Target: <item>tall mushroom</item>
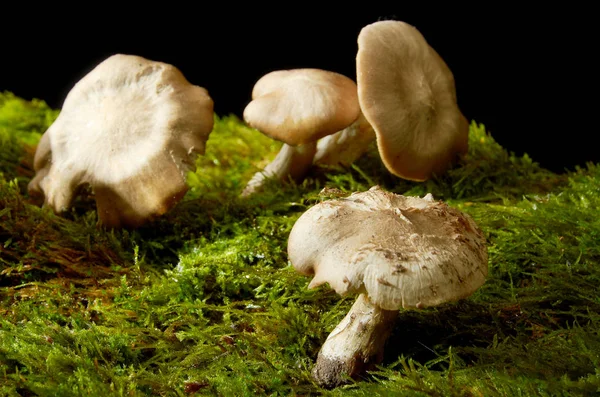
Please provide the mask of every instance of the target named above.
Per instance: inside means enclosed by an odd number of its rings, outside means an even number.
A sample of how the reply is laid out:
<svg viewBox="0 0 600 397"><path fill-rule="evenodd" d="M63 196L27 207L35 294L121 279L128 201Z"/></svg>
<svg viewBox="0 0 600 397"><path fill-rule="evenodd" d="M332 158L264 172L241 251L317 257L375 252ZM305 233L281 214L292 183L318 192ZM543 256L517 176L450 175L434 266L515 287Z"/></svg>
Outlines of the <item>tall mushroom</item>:
<svg viewBox="0 0 600 397"><path fill-rule="evenodd" d="M308 287L313 289L327 282L339 295L357 294L358 298L346 316L329 335L320 350L313 372L314 379L323 387L334 387L343 383L345 376L357 377L372 365L381 362L383 348L400 308L419 309L468 297L484 283L488 271L486 242L483 233L469 216L428 195L423 198L393 194L375 186L367 191L352 194L348 197L323 201L302 214L292 228L288 242L288 257L295 269L303 275L314 275Z"/></svg>
<svg viewBox="0 0 600 397"><path fill-rule="evenodd" d="M283 146L274 160L252 178L241 195L248 196L260 189L268 178L283 180L289 176L296 180L303 177L312 164L316 151L317 141L321 138L342 130L353 123L359 116L359 108L356 85L352 80L338 73L319 69L305 68L273 71L260 78L256 83L252 92L252 100L244 110L243 117L247 124L274 139L283 142Z"/></svg>
<svg viewBox="0 0 600 397"><path fill-rule="evenodd" d="M385 167L393 174L407 180L423 181L443 172L460 156L468 151L468 122L458 107L454 77L448 66L416 28L403 21L378 21L362 28L358 37L358 50L356 58L357 87L361 113L360 134L356 128L357 122L353 127L320 140L314 160L316 164L333 165L337 164L348 165L362 155L371 141L376 139L379 152Z"/></svg>
<svg viewBox="0 0 600 397"><path fill-rule="evenodd" d="M404 22L389 20L376 22L362 28L358 37L358 50L356 61L358 95L361 111L376 133L378 149L385 167L393 174L408 180L422 181L443 172L460 156L468 152L468 122L458 107L454 77L447 65L416 28Z"/></svg>
<svg viewBox="0 0 600 397"><path fill-rule="evenodd" d="M58 213L68 210L80 187L90 184L95 196L99 220L107 227L136 227L166 212L187 193L186 173L195 170L195 158L205 152L205 143L213 127L213 102L206 89L191 84L176 67L165 63L152 61L135 55L116 54L104 60L78 82L68 94L58 118L43 135L34 159L36 175L29 184L30 193L44 196L46 205Z"/></svg>

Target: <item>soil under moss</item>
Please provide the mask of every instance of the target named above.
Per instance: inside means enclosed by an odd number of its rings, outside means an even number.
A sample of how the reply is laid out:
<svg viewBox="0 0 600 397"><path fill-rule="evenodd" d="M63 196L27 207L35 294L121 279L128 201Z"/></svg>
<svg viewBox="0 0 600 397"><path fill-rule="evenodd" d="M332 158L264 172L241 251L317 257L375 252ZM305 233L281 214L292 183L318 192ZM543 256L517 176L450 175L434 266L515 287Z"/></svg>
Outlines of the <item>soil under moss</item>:
<svg viewBox="0 0 600 397"><path fill-rule="evenodd" d="M200 395L241 396L269 395L444 396L571 396L600 394L600 217L600 168L593 164L571 173L555 174L543 169L528 157L516 157L499 146L481 124L471 124L469 156L446 174L424 183L406 182L387 173L374 149L348 169L314 169L302 184L269 184L263 193L247 200L237 198L247 180L277 154L280 145L246 126L233 116L218 117L196 173L189 175L190 192L175 209L148 226L132 231L106 231L98 226L93 199L82 195L71 212L59 218L28 197L25 188L33 173L31 163L36 141L59 113L39 101L27 102L9 93L0 94L0 396L177 396ZM468 300L426 310L402 312L387 346L383 363L363 378L332 391L315 386L309 374L321 344L352 304L352 297L340 298L326 287L307 291L308 278L297 274L288 264L286 250L287 236L296 219L309 207L329 197L318 194L326 186L348 193L365 190L376 184L396 193L421 196L428 192L471 215L484 231L489 242L489 280Z"/></svg>

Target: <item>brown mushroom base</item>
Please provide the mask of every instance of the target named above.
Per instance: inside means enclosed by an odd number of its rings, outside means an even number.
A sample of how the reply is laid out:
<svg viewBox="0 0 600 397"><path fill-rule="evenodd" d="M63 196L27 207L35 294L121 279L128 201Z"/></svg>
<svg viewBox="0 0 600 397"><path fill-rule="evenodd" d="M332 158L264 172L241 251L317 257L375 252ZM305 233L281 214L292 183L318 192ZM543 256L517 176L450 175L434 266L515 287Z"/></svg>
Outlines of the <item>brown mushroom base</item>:
<svg viewBox="0 0 600 397"><path fill-rule="evenodd" d="M289 177L295 180L299 180L304 177L312 165L316 150L316 142L311 142L302 145L292 146L284 143L279 152L272 162L267 165L264 170L256 173L246 186L241 195L242 197L246 197L260 190L264 185L268 179L283 180Z"/></svg>
<svg viewBox="0 0 600 397"><path fill-rule="evenodd" d="M345 317L330 334L321 348L311 375L319 385L326 388L333 388L345 383L348 377L355 378L382 361L384 345L392 330L394 322L398 315L398 310L384 310L370 303L366 295L361 294Z"/></svg>

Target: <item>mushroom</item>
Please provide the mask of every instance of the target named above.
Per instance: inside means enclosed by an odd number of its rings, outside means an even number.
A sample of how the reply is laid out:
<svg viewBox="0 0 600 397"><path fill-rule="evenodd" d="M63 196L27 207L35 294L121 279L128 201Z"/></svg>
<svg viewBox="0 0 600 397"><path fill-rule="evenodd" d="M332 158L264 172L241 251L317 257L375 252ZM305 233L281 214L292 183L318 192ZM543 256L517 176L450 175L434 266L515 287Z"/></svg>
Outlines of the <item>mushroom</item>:
<svg viewBox="0 0 600 397"><path fill-rule="evenodd" d="M270 72L259 79L253 88L251 101L244 110L243 117L247 124L274 139L283 142L283 146L273 161L262 170L254 175L242 193L242 196L248 196L260 189L268 179L284 179L290 177L297 180L303 177L312 164L319 139L342 130L350 125L358 118L360 111L357 96L356 84L346 76L334 72L318 69L304 68Z"/></svg>
<svg viewBox="0 0 600 397"><path fill-rule="evenodd" d="M330 334L320 349L312 375L321 386L330 388L342 384L347 376L356 378L373 365L381 362L383 349L400 309L420 309L468 297L484 283L488 272L487 263L488 258L485 237L471 217L427 194L424 198L397 195L375 186L367 191L354 193L347 197L327 200L315 205L300 216L290 232L288 243L288 256L292 265L301 274L314 276L307 288L312 289L326 283L341 296L357 294L358 298L345 317Z"/></svg>
<svg viewBox="0 0 600 397"><path fill-rule="evenodd" d="M390 173L407 180L423 181L443 172L458 158L468 151L468 122L458 107L454 77L447 65L416 28L402 21L379 21L363 27L358 35L358 51L356 57L357 97L361 110L355 122L340 131L319 139L312 164L330 166L348 166L366 152L370 143L375 140L383 163ZM305 161L311 160L307 155Z"/></svg>
<svg viewBox="0 0 600 397"><path fill-rule="evenodd" d="M191 84L176 67L165 63L152 61L135 55L116 54L106 59L75 84L68 94L58 117L43 135L35 155L34 166L36 174L28 186L31 195L44 195L44 204L57 213L63 213L69 209L81 186L89 185L94 192L99 220L107 227L136 227L166 212L187 193L186 173L195 170L195 158L205 152L205 144L213 127L213 102L206 89Z"/></svg>
<svg viewBox="0 0 600 397"><path fill-rule="evenodd" d="M454 77L447 65L416 28L402 21L387 20L373 23L362 28L358 37L358 50L356 62L358 98L363 115L376 133L378 150L385 166L393 174L407 180L422 181L429 179L432 175L442 173L460 156L468 152L468 122L458 107Z"/></svg>

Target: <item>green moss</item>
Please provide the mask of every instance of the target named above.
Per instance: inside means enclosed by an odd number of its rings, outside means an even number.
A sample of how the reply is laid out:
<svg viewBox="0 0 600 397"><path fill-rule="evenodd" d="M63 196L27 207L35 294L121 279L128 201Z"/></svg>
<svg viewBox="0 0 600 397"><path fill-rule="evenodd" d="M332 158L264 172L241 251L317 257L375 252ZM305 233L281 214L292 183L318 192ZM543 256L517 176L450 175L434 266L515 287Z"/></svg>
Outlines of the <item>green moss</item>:
<svg viewBox="0 0 600 397"><path fill-rule="evenodd" d="M8 179L18 178L24 180L32 177L32 147L36 145L41 135L57 117L59 112L49 108L45 102L38 100L26 101L8 92L0 93L0 175L4 175Z"/></svg>
<svg viewBox="0 0 600 397"><path fill-rule="evenodd" d="M244 125L234 116L216 117L205 155L199 158L197 171L189 175L190 192L176 208L149 226L133 231L108 232L97 226L93 200L83 196L73 211L60 218L30 202L23 188L31 176L32 146L58 113L39 102L26 102L7 93L0 95L0 396L66 396L303 395L494 396L498 395L565 396L592 395L600 392L600 298L597 292L600 281L600 222L596 214L600 201L600 168L594 165L559 176L541 168L528 157L517 157L500 147L480 124L471 124L469 156L444 175L424 183L407 182L386 173L374 148L349 169L314 169L302 184L269 184L263 194L244 200L238 197L246 181L275 155L280 145ZM287 236L296 219L310 206L328 197L318 194L326 185L347 192L367 189L376 183L404 195L432 193L473 216L488 237L490 278L470 299L428 310L401 312L380 367L361 380L330 392L315 386L309 373L321 344L352 304L352 298L340 298L326 287L307 291L308 278L295 273L286 259Z"/></svg>

